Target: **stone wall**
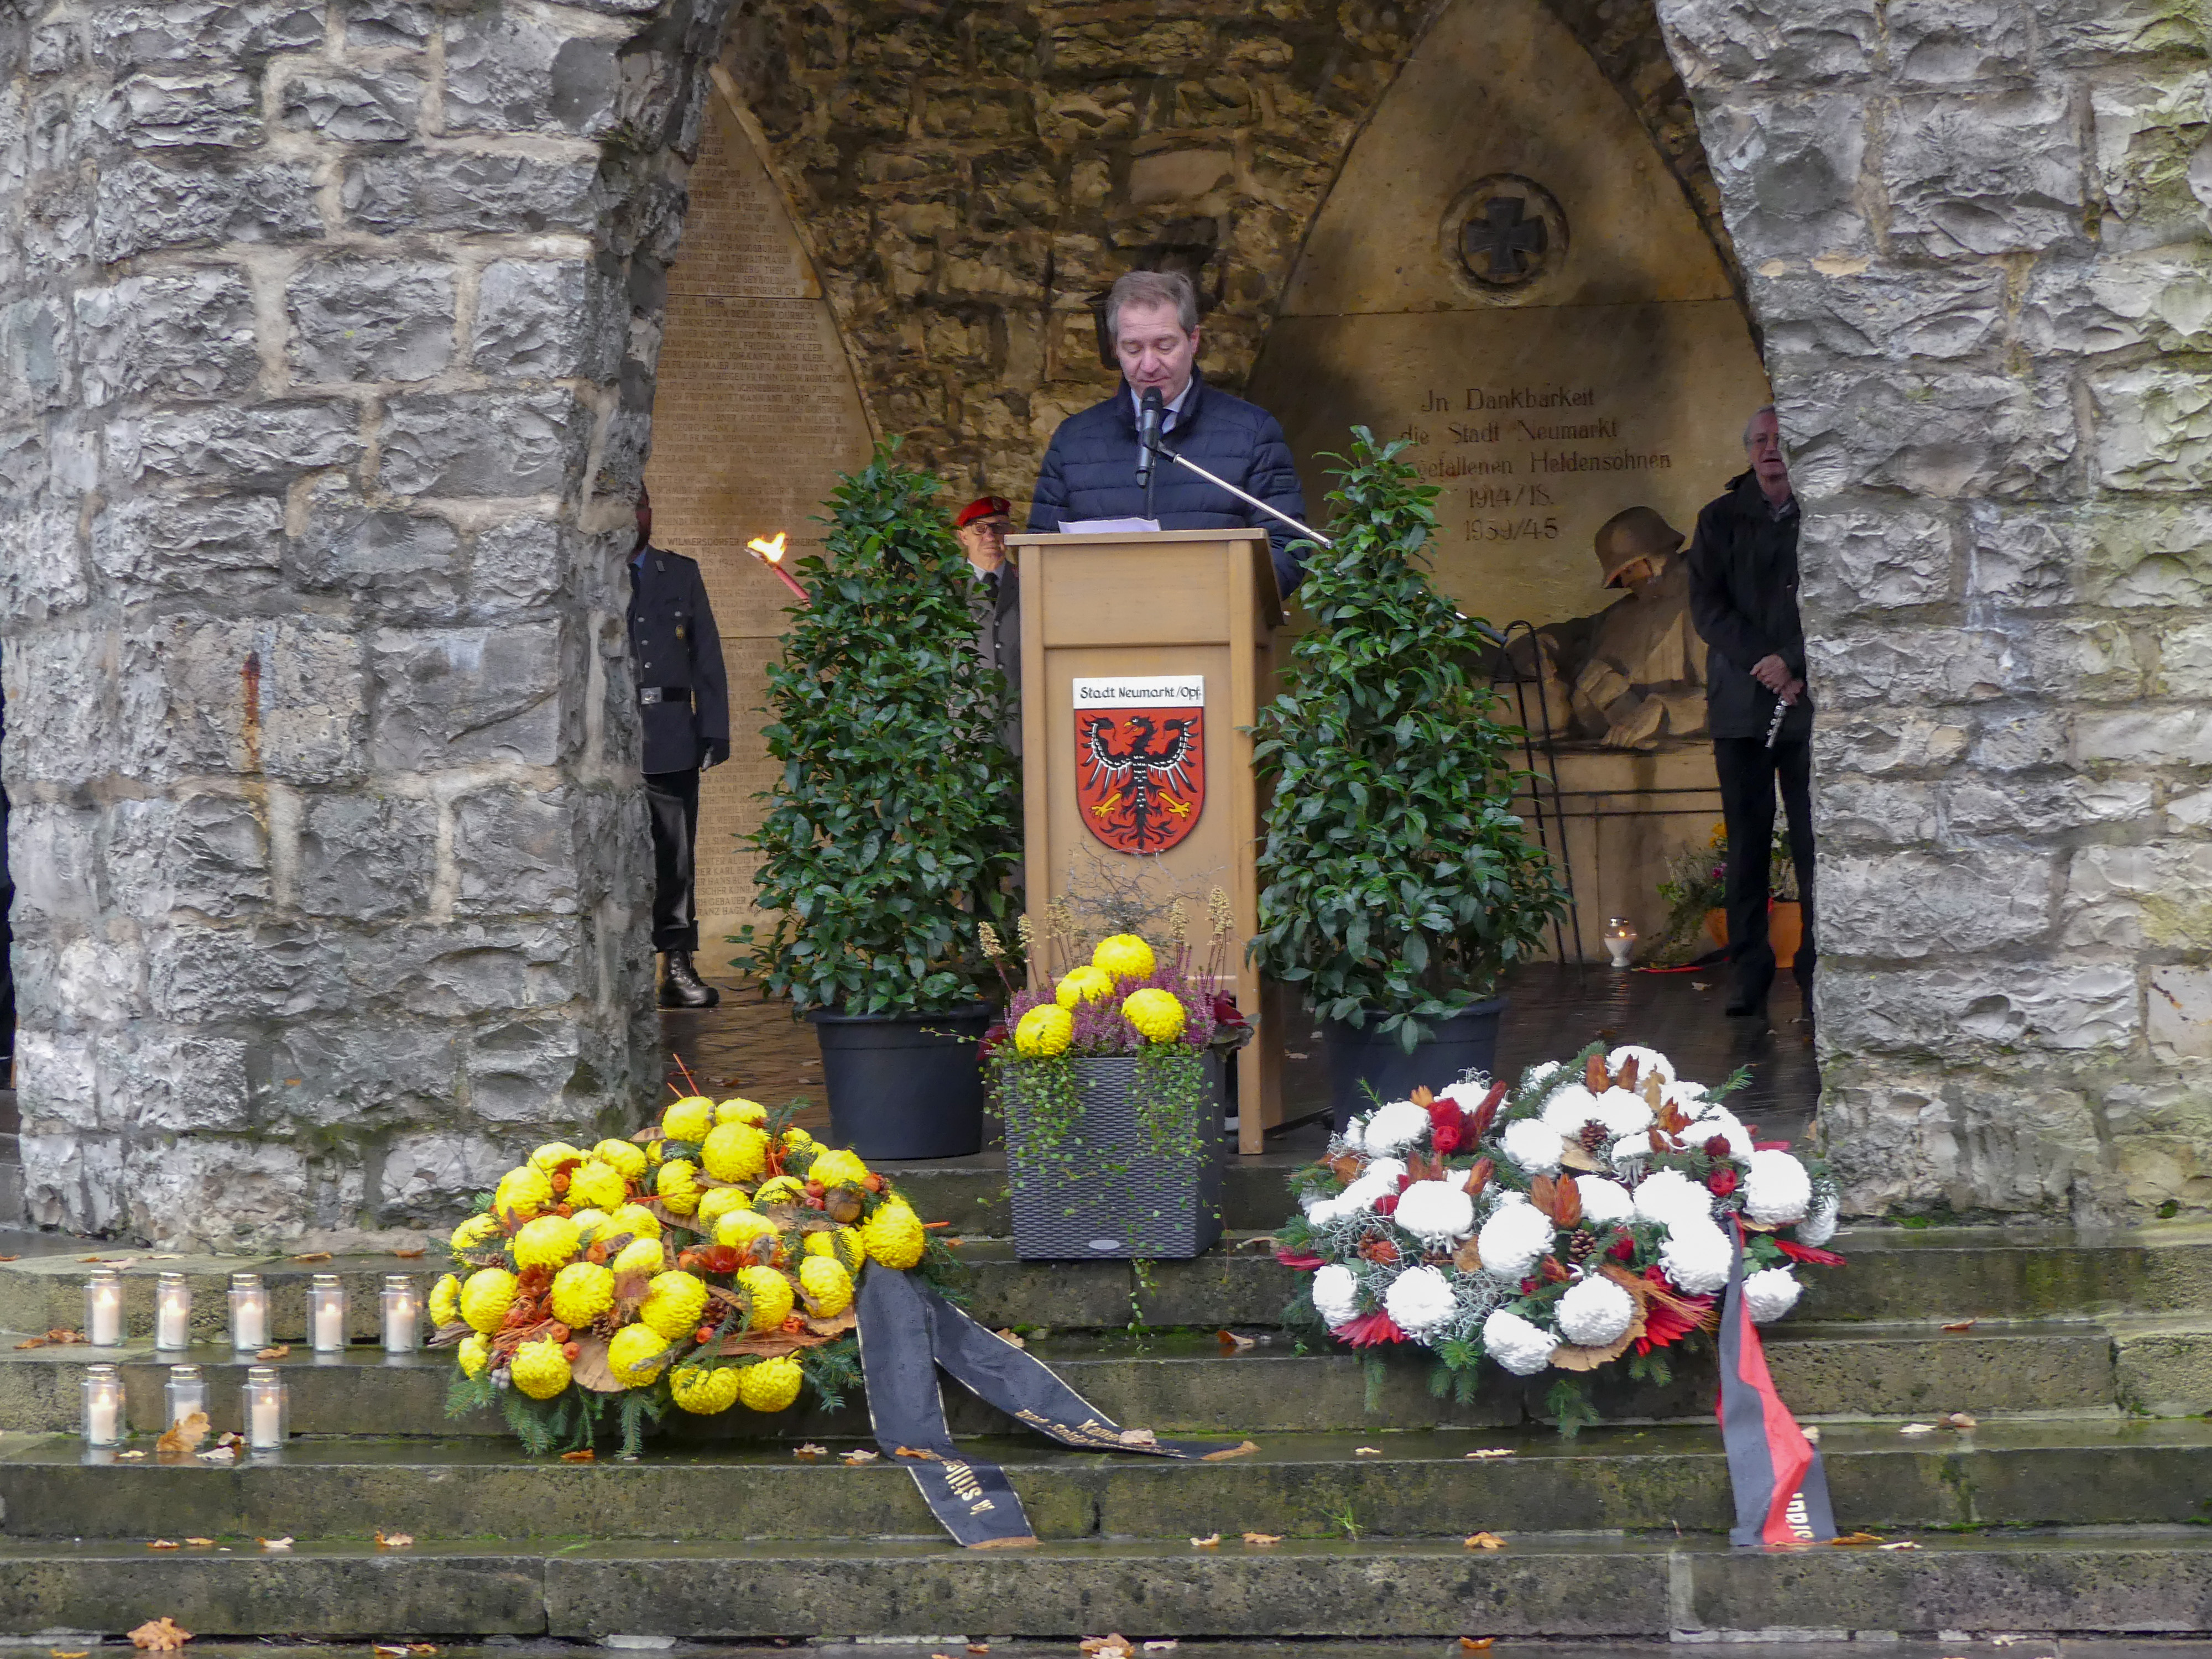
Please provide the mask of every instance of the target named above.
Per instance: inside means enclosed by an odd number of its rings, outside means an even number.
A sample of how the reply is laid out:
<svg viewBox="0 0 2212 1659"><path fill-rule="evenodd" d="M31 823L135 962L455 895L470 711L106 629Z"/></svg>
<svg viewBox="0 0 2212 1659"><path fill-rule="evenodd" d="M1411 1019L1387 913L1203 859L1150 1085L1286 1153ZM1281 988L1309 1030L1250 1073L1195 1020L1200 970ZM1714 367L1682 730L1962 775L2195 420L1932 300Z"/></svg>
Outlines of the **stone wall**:
<svg viewBox="0 0 2212 1659"><path fill-rule="evenodd" d="M2137 1217L2212 1206L2212 638L2207 447L2212 313L2212 88L2202 9L2171 0L1659 0L1720 184L1806 503L1804 606L1822 715L1817 746L1825 959L1820 1006L1827 1141L1858 1210Z"/></svg>
<svg viewBox="0 0 2212 1659"><path fill-rule="evenodd" d="M0 514L21 1031L18 1070L29 1205L38 1222L194 1247L362 1238L438 1214L539 1127L628 1116L648 1052L641 905L646 856L622 625L629 497L645 441L665 266L681 227L682 180L720 11L635 0L445 9L416 0L99 0L0 21Z"/></svg>

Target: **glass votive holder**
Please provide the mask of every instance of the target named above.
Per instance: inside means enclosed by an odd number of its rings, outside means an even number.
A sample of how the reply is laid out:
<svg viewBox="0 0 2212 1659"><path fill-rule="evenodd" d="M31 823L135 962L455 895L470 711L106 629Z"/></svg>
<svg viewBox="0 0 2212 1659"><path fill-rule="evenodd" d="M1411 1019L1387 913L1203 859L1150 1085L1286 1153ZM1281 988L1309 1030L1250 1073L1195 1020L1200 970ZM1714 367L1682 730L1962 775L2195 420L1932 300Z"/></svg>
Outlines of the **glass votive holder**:
<svg viewBox="0 0 2212 1659"><path fill-rule="evenodd" d="M1630 967L1638 935L1632 922L1626 916L1613 916L1608 919L1601 936L1610 958L1610 965L1617 969Z"/></svg>
<svg viewBox="0 0 2212 1659"><path fill-rule="evenodd" d="M124 1394L119 1369L109 1364L88 1366L82 1382L82 1435L88 1445L111 1448L122 1443L124 1425Z"/></svg>
<svg viewBox="0 0 2212 1659"><path fill-rule="evenodd" d="M165 1386L166 1425L172 1427L196 1412L204 1413L206 1409L206 1389L201 1369L196 1364L171 1365Z"/></svg>
<svg viewBox="0 0 2212 1659"><path fill-rule="evenodd" d="M318 1274L313 1276L309 1293L310 1347L317 1354L343 1352L348 1342L348 1296L341 1279L336 1274Z"/></svg>
<svg viewBox="0 0 2212 1659"><path fill-rule="evenodd" d="M411 1353L418 1348L421 1300L415 1281L407 1275L386 1275L380 1295L382 1343L386 1353Z"/></svg>
<svg viewBox="0 0 2212 1659"><path fill-rule="evenodd" d="M114 1269L100 1268L88 1275L86 1285L85 1337L88 1345L99 1347L112 1347L121 1346L123 1328L122 1287L119 1275Z"/></svg>
<svg viewBox="0 0 2212 1659"><path fill-rule="evenodd" d="M243 1415L248 1450L260 1451L281 1448L289 1436L288 1387L275 1366L249 1366L244 1388Z"/></svg>
<svg viewBox="0 0 2212 1659"><path fill-rule="evenodd" d="M166 1351L181 1351L190 1346L191 1288L185 1274L163 1272L157 1279L155 1318L155 1348Z"/></svg>
<svg viewBox="0 0 2212 1659"><path fill-rule="evenodd" d="M238 1352L257 1352L269 1346L269 1293L257 1273L233 1273L228 1295L232 1347Z"/></svg>

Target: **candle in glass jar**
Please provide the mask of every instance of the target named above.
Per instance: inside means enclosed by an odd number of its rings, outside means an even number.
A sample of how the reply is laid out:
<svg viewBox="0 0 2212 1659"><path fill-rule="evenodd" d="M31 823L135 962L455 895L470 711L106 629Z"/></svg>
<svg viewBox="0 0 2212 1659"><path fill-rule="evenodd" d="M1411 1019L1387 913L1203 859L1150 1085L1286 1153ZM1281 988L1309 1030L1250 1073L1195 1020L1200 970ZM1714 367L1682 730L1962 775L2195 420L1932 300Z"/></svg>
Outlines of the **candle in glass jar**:
<svg viewBox="0 0 2212 1659"><path fill-rule="evenodd" d="M311 1346L316 1352L342 1352L347 1343L347 1297L342 1282L337 1275L315 1275L310 1291L310 1328Z"/></svg>
<svg viewBox="0 0 2212 1659"><path fill-rule="evenodd" d="M420 1302L413 1279L406 1275L386 1275L381 1294L383 1346L388 1353L413 1352L417 1346Z"/></svg>
<svg viewBox="0 0 2212 1659"><path fill-rule="evenodd" d="M234 1351L257 1351L268 1346L268 1295L258 1274L233 1273L228 1294L232 1342Z"/></svg>
<svg viewBox="0 0 2212 1659"><path fill-rule="evenodd" d="M119 1371L112 1365L93 1365L87 1370L82 1384L82 1437L93 1446L112 1446L120 1443L123 1396Z"/></svg>
<svg viewBox="0 0 2212 1659"><path fill-rule="evenodd" d="M190 1340L189 1328L191 1297L189 1285L184 1274L165 1273L159 1275L156 1293L155 1346L159 1349L174 1351L188 1347Z"/></svg>
<svg viewBox="0 0 2212 1659"><path fill-rule="evenodd" d="M206 1407L204 1382L199 1367L193 1365L171 1366L165 1389L166 1415L168 1424L173 1426L196 1413L204 1413Z"/></svg>
<svg viewBox="0 0 2212 1659"><path fill-rule="evenodd" d="M274 1367L257 1366L249 1368L245 1389L246 1437L249 1449L258 1450L281 1448L287 1437L285 1384Z"/></svg>
<svg viewBox="0 0 2212 1659"><path fill-rule="evenodd" d="M101 1269L89 1275L86 1287L87 1308L85 1328L87 1342L93 1346L109 1347L120 1346L122 1333L122 1290L118 1275L111 1269Z"/></svg>

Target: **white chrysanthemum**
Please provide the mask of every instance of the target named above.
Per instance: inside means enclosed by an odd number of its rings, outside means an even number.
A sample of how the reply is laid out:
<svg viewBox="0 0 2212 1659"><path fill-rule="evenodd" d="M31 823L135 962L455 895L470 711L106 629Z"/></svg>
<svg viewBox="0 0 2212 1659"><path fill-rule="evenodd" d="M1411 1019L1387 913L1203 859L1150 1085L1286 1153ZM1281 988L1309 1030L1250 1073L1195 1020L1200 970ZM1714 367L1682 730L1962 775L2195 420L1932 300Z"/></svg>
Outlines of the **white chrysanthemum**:
<svg viewBox="0 0 2212 1659"><path fill-rule="evenodd" d="M1743 1293L1753 1323L1766 1324L1788 1314L1799 1298L1802 1288L1788 1267L1775 1267L1750 1274L1743 1280Z"/></svg>
<svg viewBox="0 0 2212 1659"><path fill-rule="evenodd" d="M1650 1224L1670 1227L1679 1220L1711 1221L1711 1195L1703 1186L1675 1170L1658 1170L1644 1176L1634 1188L1633 1201L1637 1219Z"/></svg>
<svg viewBox="0 0 2212 1659"><path fill-rule="evenodd" d="M1433 1248L1455 1244L1474 1229L1474 1201L1458 1182L1438 1180L1414 1182L1403 1190L1392 1218L1397 1224Z"/></svg>
<svg viewBox="0 0 2212 1659"><path fill-rule="evenodd" d="M1350 1117L1339 1137L1346 1150L1357 1153L1364 1151L1364 1133L1367 1120L1364 1115Z"/></svg>
<svg viewBox="0 0 2212 1659"><path fill-rule="evenodd" d="M1729 1157L1747 1159L1753 1152L1753 1143L1748 1132L1733 1113L1719 1103L1700 1103L1705 1110L1680 1134L1680 1139L1685 1145L1700 1148L1717 1135L1726 1141Z"/></svg>
<svg viewBox="0 0 2212 1659"><path fill-rule="evenodd" d="M1595 1095L1580 1083L1573 1083L1557 1089L1546 1103L1540 1120L1559 1135L1570 1138L1577 1134L1586 1123L1592 1121L1605 1122L1605 1114Z"/></svg>
<svg viewBox="0 0 2212 1659"><path fill-rule="evenodd" d="M1745 1211L1752 1221L1770 1227L1794 1223L1806 1218L1812 1195L1810 1178L1802 1164L1790 1153L1777 1150L1751 1152L1748 1159L1741 1192Z"/></svg>
<svg viewBox="0 0 2212 1659"><path fill-rule="evenodd" d="M1685 1217L1670 1224L1668 1237L1660 1252L1659 1266L1677 1288L1686 1294L1704 1294L1721 1290L1728 1281L1733 1258L1733 1244L1719 1226L1710 1220Z"/></svg>
<svg viewBox="0 0 2212 1659"><path fill-rule="evenodd" d="M1613 1050L1607 1057L1606 1064L1608 1073L1618 1073L1627 1060L1632 1058L1638 1062L1638 1081L1656 1073L1665 1082L1673 1083L1676 1075L1673 1064L1664 1054L1650 1048L1636 1045L1625 1045Z"/></svg>
<svg viewBox="0 0 2212 1659"><path fill-rule="evenodd" d="M1675 1079L1667 1083L1662 1090L1662 1099L1676 1106L1686 1115L1694 1115L1709 1098L1709 1091L1706 1085L1691 1080Z"/></svg>
<svg viewBox="0 0 2212 1659"><path fill-rule="evenodd" d="M1553 1249L1556 1231L1551 1218L1524 1200L1500 1206L1483 1224L1476 1240L1485 1272L1505 1282L1516 1283L1526 1278L1540 1259Z"/></svg>
<svg viewBox="0 0 2212 1659"><path fill-rule="evenodd" d="M1508 1125L1500 1139L1504 1152L1514 1164L1531 1175L1554 1173L1561 1167L1562 1137L1541 1118L1520 1120Z"/></svg>
<svg viewBox="0 0 2212 1659"><path fill-rule="evenodd" d="M1486 1352L1506 1370L1516 1376L1531 1376L1545 1368L1558 1341L1553 1334L1508 1310L1498 1308L1487 1316L1482 1328L1482 1340Z"/></svg>
<svg viewBox="0 0 2212 1659"><path fill-rule="evenodd" d="M1395 1155L1422 1144L1430 1132L1431 1121L1426 1109L1409 1100L1392 1102L1379 1107L1368 1119L1364 1130L1364 1145L1370 1154Z"/></svg>
<svg viewBox="0 0 2212 1659"><path fill-rule="evenodd" d="M1324 1323L1333 1328L1352 1320L1358 1314L1358 1280L1349 1268L1332 1262L1316 1270L1311 1287L1311 1299Z"/></svg>
<svg viewBox="0 0 2212 1659"><path fill-rule="evenodd" d="M1463 1111L1471 1112L1477 1109L1489 1091L1491 1084L1479 1076L1474 1079L1455 1082L1436 1092L1438 1097L1450 1101Z"/></svg>
<svg viewBox="0 0 2212 1659"><path fill-rule="evenodd" d="M1626 1187L1619 1182L1601 1176L1585 1175L1576 1177L1584 1225L1607 1225L1629 1219L1635 1212L1634 1200Z"/></svg>
<svg viewBox="0 0 2212 1659"><path fill-rule="evenodd" d="M1523 1073L1523 1086L1539 1086L1563 1069L1563 1062L1548 1060L1531 1066Z"/></svg>
<svg viewBox="0 0 2212 1659"><path fill-rule="evenodd" d="M1405 1163L1395 1158L1377 1158L1336 1198L1338 1218L1372 1209L1376 1200L1397 1190L1398 1182L1407 1173Z"/></svg>
<svg viewBox="0 0 2212 1659"><path fill-rule="evenodd" d="M1796 1226L1795 1241L1808 1247L1818 1248L1826 1245L1835 1236L1839 1224L1839 1200L1832 1192L1813 1206L1808 1217Z"/></svg>
<svg viewBox="0 0 2212 1659"><path fill-rule="evenodd" d="M1424 1265L1413 1267L1399 1274L1384 1294L1383 1305L1393 1322L1409 1335L1426 1341L1449 1324L1458 1310L1450 1281L1435 1267Z"/></svg>
<svg viewBox="0 0 2212 1659"><path fill-rule="evenodd" d="M1651 1155L1649 1130L1623 1136L1613 1142L1608 1150L1607 1159L1617 1170L1632 1170Z"/></svg>
<svg viewBox="0 0 2212 1659"><path fill-rule="evenodd" d="M1602 1275L1586 1275L1569 1288L1555 1305L1559 1333L1567 1342L1601 1348L1614 1342L1628 1330L1635 1316L1635 1301L1623 1286Z"/></svg>
<svg viewBox="0 0 2212 1659"><path fill-rule="evenodd" d="M1617 1088L1607 1090L1596 1097L1602 1121L1615 1137L1647 1130L1655 1120L1650 1103L1638 1093Z"/></svg>

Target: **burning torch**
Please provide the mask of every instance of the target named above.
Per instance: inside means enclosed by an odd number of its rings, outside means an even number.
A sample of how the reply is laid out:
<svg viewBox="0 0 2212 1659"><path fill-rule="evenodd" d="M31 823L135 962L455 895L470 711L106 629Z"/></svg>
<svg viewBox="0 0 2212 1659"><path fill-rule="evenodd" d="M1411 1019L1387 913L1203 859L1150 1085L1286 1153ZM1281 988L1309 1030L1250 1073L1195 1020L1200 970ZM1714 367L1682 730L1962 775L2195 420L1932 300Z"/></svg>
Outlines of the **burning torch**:
<svg viewBox="0 0 2212 1659"><path fill-rule="evenodd" d="M782 562L787 553L787 534L779 530L772 538L756 537L746 542L747 550L759 558L794 594L803 604L810 601L808 592L783 568Z"/></svg>

